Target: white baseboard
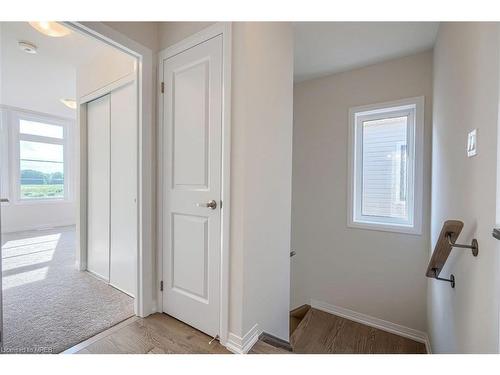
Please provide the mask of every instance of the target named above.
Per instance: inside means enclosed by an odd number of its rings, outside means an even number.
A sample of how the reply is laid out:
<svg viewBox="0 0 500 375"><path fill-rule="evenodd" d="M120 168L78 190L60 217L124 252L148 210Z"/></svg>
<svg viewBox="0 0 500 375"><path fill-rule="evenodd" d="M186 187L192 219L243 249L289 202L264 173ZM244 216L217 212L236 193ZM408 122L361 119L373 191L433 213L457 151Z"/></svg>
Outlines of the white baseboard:
<svg viewBox="0 0 500 375"><path fill-rule="evenodd" d="M411 328L394 323L345 308L333 305L317 300L311 299L311 307L322 311L360 323L388 332L411 339L418 342L424 343L429 354L431 353L430 342L427 333Z"/></svg>
<svg viewBox="0 0 500 375"><path fill-rule="evenodd" d="M227 342L225 344L226 348L232 352L238 354L245 354L249 352L253 346L259 339L260 331L256 323L242 338L232 333L229 333Z"/></svg>

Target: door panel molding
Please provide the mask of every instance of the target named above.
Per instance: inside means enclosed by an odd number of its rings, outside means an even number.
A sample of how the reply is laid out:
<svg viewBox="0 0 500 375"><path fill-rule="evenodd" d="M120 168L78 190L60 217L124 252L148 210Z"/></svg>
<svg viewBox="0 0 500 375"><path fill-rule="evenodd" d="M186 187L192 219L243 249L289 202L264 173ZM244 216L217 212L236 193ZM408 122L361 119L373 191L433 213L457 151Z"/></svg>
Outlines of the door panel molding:
<svg viewBox="0 0 500 375"><path fill-rule="evenodd" d="M171 216L172 230L172 234L170 239L171 245L174 250L171 255L170 264L171 264L169 277L172 288L180 291L185 294L190 296L204 303L208 303L208 269L207 265L208 249L208 229L209 217L173 212ZM175 264L180 267L187 266L188 259L183 259L182 253L177 255L175 249L182 246L175 246L174 242L183 242L189 245L195 237L192 232L179 233L175 228L182 227L181 220L185 222L189 221L193 224L197 224L194 229L201 231L200 236L204 242L199 247L204 251L202 256L203 264L199 264L196 270L199 276L198 280L185 280L181 273L178 278L175 269ZM188 254L191 259L193 254Z"/></svg>
<svg viewBox="0 0 500 375"><path fill-rule="evenodd" d="M221 139L222 145L221 188L221 199L223 203L221 211L221 230L220 279L220 291L219 336L221 344L226 345L228 339L229 319L229 244L230 222L230 171L231 131L231 54L232 26L230 22L221 22L213 25L164 50L159 53L158 89L163 81L163 64L165 60L189 49L197 45L220 35L222 36L222 130ZM158 243L157 250L157 286L164 279L163 270L163 251L164 239L162 235L164 222L161 208L157 213L157 239ZM163 105L158 105L158 111L159 133L157 139L159 171L164 171L164 149L162 140L164 139L164 110ZM159 173L157 195L158 208L164 206L163 192L165 180L163 173ZM158 287L157 291L158 311L163 311L162 298L162 293ZM159 92L158 103L163 103L163 95Z"/></svg>

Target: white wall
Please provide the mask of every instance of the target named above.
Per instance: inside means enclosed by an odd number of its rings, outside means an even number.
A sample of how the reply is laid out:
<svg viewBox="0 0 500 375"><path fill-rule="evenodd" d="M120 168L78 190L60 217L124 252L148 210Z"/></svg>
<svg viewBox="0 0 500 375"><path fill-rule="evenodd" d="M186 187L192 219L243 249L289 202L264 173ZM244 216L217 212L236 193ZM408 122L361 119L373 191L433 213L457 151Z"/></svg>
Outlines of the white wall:
<svg viewBox="0 0 500 375"><path fill-rule="evenodd" d="M293 39L291 25L286 23L249 22L245 23L233 23L232 94L231 213L229 332L241 338L257 323L259 329L284 339L288 339L290 224L291 196L291 166L293 78ZM194 22L170 23L159 24L161 50L203 29L211 24Z"/></svg>
<svg viewBox="0 0 500 375"><path fill-rule="evenodd" d="M154 52L158 52L159 43L158 39L159 33L158 28L161 23L157 22L103 22L102 24L106 25L121 33L131 39Z"/></svg>
<svg viewBox="0 0 500 375"><path fill-rule="evenodd" d="M422 331L426 328L426 286L425 271L427 265L429 234L431 116L432 110L432 52L428 51L411 56L296 84L294 90L293 178L292 201L292 248L298 253L292 260L292 308L308 303L313 299L368 315ZM396 100L416 96L425 96L425 131L423 235L411 235L350 228L347 227L347 202L348 112L350 107Z"/></svg>
<svg viewBox="0 0 500 375"><path fill-rule="evenodd" d="M256 322L261 330L288 341L288 325L290 285L290 237L293 94L293 35L291 25L287 23L234 23L233 33L232 142L232 220L241 225L231 233L231 252L242 251L243 281L243 307L242 334L247 333ZM232 277L238 277L238 266L231 270Z"/></svg>
<svg viewBox="0 0 500 375"><path fill-rule="evenodd" d="M498 274L500 243L491 237L491 230L500 220L495 216L498 203L496 189L498 116L499 52L498 24L486 23L441 23L434 54L434 98L433 129L431 246L435 244L444 219L456 219L464 221L464 228L458 243L469 243L475 237L479 243L479 255L475 259L468 250L454 249L441 275L447 276L452 272L456 278L456 287L452 290L448 283L432 280L428 281L428 319L432 348L434 353L498 353L498 305L499 301ZM466 156L467 132L474 128L478 128L478 155L472 158Z"/></svg>
<svg viewBox="0 0 500 375"><path fill-rule="evenodd" d="M65 107L58 99L63 98L75 98L89 93L134 71L135 61L132 57L75 32L67 38L82 49L80 58L76 58L75 45L65 50L57 47L57 39L44 37L27 26L23 30L22 23L9 26L8 32L2 34L1 74L3 78L0 90L1 104L9 106L66 118L70 118L74 121L71 131L72 142L71 147L73 151L70 160L73 168L70 174L74 188L78 155L76 146L78 142L78 128L76 122L76 111ZM73 187L71 200L66 202L14 205L2 205L3 230L7 232L59 225L71 225L76 223L76 205ZM39 49L37 55L30 55L20 50L17 45L17 38L25 36L28 31L32 32ZM60 43L71 43L68 39Z"/></svg>
<svg viewBox="0 0 500 375"><path fill-rule="evenodd" d="M107 48L102 50L99 54L84 64L78 67L76 75L76 85L77 97L80 98L134 72L135 70L136 60L131 56L114 48Z"/></svg>
<svg viewBox="0 0 500 375"><path fill-rule="evenodd" d="M2 51L1 61L2 81L1 89L2 104L61 117L76 119L76 112L63 105L58 99L62 98L75 98L76 92L76 67L58 59L42 50L35 55L25 53L18 48L16 36L9 33L4 33L0 47Z"/></svg>
<svg viewBox="0 0 500 375"><path fill-rule="evenodd" d="M164 22L159 24L159 41L160 49L163 49L176 43L179 42L189 36L192 35L213 24L215 22Z"/></svg>
<svg viewBox="0 0 500 375"><path fill-rule="evenodd" d="M40 51L38 55L30 55L21 51L17 46L17 41L10 33L2 33L0 69L2 78L0 89L1 105L27 110L74 120L77 113L59 102L59 98L74 98L76 94L76 68ZM16 204L2 204L2 231L9 232L45 227L75 224L76 216L76 206L74 200L68 202ZM70 163L74 164L74 154L70 158ZM74 135L74 122L71 129ZM9 198L13 201L11 194Z"/></svg>

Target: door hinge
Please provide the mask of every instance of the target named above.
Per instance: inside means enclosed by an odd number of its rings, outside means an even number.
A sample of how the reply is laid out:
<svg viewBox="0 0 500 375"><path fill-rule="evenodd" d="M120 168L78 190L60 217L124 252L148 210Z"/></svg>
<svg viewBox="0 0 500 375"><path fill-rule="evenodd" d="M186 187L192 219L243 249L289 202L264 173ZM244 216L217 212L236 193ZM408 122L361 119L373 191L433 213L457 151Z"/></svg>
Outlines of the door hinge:
<svg viewBox="0 0 500 375"><path fill-rule="evenodd" d="M163 291L163 281L160 281L160 291Z"/></svg>
<svg viewBox="0 0 500 375"><path fill-rule="evenodd" d="M161 93L164 93L164 82L161 82Z"/></svg>

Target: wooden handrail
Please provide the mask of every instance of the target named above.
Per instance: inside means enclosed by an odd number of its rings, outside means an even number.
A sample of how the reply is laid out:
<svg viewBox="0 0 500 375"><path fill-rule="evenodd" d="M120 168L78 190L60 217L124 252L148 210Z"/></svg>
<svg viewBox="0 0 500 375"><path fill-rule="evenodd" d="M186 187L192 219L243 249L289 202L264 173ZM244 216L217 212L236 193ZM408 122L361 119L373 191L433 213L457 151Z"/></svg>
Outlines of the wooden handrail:
<svg viewBox="0 0 500 375"><path fill-rule="evenodd" d="M455 243L462 229L464 224L462 221L454 220L446 220L444 223L428 266L426 274L427 277L431 277L440 280L450 282L453 288L455 285L455 279L454 275L450 275L450 279L446 279L439 277L440 274L446 262L453 247L467 248L472 250L473 255L477 256L479 250L477 240L474 238L471 245L461 245Z"/></svg>
<svg viewBox="0 0 500 375"><path fill-rule="evenodd" d="M439 276L439 275L447 260L452 249L452 247L449 243L448 236L451 235L451 241L454 243L458 237L463 227L463 222L456 220L449 220L445 221L442 228L434 250L427 269L426 276L431 277Z"/></svg>

